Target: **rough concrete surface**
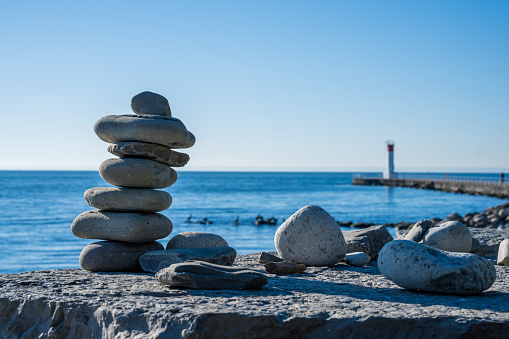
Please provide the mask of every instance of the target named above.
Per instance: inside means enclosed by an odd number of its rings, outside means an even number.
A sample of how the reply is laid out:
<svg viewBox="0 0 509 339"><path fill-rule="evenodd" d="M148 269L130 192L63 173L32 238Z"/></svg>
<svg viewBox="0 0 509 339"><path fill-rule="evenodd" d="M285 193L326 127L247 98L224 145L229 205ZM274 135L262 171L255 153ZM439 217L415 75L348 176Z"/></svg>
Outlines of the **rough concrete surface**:
<svg viewBox="0 0 509 339"><path fill-rule="evenodd" d="M5 338L203 338L463 338L498 338L506 336L509 330L509 267L497 266L497 280L491 288L477 296L463 297L409 291L398 287L381 275L374 260L364 267L353 267L342 264L331 267L311 267L304 273L297 275L279 276L268 274L257 261L258 254L238 256L234 266L245 267L267 274L269 282L262 290L179 290L161 286L151 274L93 273L78 269L48 270L24 273L0 275L0 337Z"/></svg>

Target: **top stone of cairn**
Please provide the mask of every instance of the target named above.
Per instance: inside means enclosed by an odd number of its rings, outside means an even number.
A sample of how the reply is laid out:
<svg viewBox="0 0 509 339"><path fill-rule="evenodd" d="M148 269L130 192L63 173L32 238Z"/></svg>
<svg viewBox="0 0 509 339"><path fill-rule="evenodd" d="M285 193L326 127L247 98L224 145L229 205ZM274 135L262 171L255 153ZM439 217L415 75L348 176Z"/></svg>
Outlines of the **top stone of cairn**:
<svg viewBox="0 0 509 339"><path fill-rule="evenodd" d="M171 111L168 100L165 97L155 93L147 91L145 91L134 96L131 100L131 108L134 113L138 115L155 115L166 116L171 117Z"/></svg>

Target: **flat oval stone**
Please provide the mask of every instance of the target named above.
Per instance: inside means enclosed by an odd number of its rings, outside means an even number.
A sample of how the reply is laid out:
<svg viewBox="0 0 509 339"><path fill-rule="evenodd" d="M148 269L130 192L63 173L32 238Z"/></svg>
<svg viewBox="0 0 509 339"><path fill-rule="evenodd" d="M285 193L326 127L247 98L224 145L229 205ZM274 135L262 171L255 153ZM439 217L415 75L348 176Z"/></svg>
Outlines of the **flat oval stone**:
<svg viewBox="0 0 509 339"><path fill-rule="evenodd" d="M167 116L171 117L171 111L168 100L163 96L153 92L145 91L134 96L131 100L131 108L134 113L142 115L156 115Z"/></svg>
<svg viewBox="0 0 509 339"><path fill-rule="evenodd" d="M92 210L80 214L73 222L71 228L73 234L79 238L109 240L136 243L151 242L155 240L164 238L170 234L173 228L172 222L166 217L158 213L109 212L108 211Z"/></svg>
<svg viewBox="0 0 509 339"><path fill-rule="evenodd" d="M187 154L174 151L169 147L157 144L132 141L134 142L122 142L111 144L109 145L107 151L122 158L140 158L152 160L174 167L182 167L186 165L189 160L189 155Z"/></svg>
<svg viewBox="0 0 509 339"><path fill-rule="evenodd" d="M166 247L166 249L177 248L193 248L216 247L227 247L229 246L226 240L220 236L216 234L203 232L184 232L178 234L171 238Z"/></svg>
<svg viewBox="0 0 509 339"><path fill-rule="evenodd" d="M426 233L423 240L423 244L429 246L442 250L453 252L458 252L469 253L472 246L472 238L471 233L467 226L457 221L449 221L439 225L440 226L431 227Z"/></svg>
<svg viewBox="0 0 509 339"><path fill-rule="evenodd" d="M111 158L102 162L99 168L99 172L102 178L107 182L113 185L122 187L145 188L165 188L174 184L177 179L177 175L176 171L167 165L152 160L128 158L123 159L119 158Z"/></svg>
<svg viewBox="0 0 509 339"><path fill-rule="evenodd" d="M84 192L84 198L90 206L106 211L133 212L157 212L165 210L171 206L172 198L170 194L164 191L150 189L117 187L93 187Z"/></svg>
<svg viewBox="0 0 509 339"><path fill-rule="evenodd" d="M156 275L156 279L163 285L168 285L175 288L208 289L260 289L270 281L262 274L253 270L215 265L210 263L196 261L198 262L187 262L175 264L161 270Z"/></svg>
<svg viewBox="0 0 509 339"><path fill-rule="evenodd" d="M334 265L344 258L347 252L347 247L345 239L339 226L330 214L318 206L309 205L302 208L295 213L282 224L276 232L274 240L277 252L280 257L286 261L302 264L309 266L325 266Z"/></svg>
<svg viewBox="0 0 509 339"><path fill-rule="evenodd" d="M369 255L363 252L353 252L351 253L347 253L345 257L345 261L348 265L360 267L364 266L369 263L371 259Z"/></svg>
<svg viewBox="0 0 509 339"><path fill-rule="evenodd" d="M86 246L81 252L79 259L79 263L83 269L94 272L143 272L139 262L139 257L144 254L151 251L163 249L163 245L156 241L147 243L141 243L137 244L113 241L99 241Z"/></svg>
<svg viewBox="0 0 509 339"><path fill-rule="evenodd" d="M185 125L178 119L170 117L151 115L110 115L102 118L97 121L94 126L94 130L98 137L105 142L112 143L132 141L138 141L159 144L173 148L188 148L194 145L195 141L194 135L186 129Z"/></svg>
<svg viewBox="0 0 509 339"><path fill-rule="evenodd" d="M381 251L378 258L378 268L384 276L402 288L414 290L421 290L430 292L463 295L475 295L491 287L496 278L496 271L494 265L489 261L474 254L446 252L408 240L396 240L387 243Z"/></svg>

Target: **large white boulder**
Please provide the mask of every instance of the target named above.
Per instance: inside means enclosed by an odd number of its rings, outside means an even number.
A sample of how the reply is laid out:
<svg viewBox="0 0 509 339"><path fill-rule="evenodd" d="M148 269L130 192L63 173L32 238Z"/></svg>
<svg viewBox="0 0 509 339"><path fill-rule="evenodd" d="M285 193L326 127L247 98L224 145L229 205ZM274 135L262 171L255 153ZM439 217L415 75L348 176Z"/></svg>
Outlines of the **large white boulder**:
<svg viewBox="0 0 509 339"><path fill-rule="evenodd" d="M472 236L468 227L461 223L456 221L449 221L429 229L426 233L423 240L423 244L429 246L442 250L452 252L459 252L468 253L471 251L472 243Z"/></svg>
<svg viewBox="0 0 509 339"><path fill-rule="evenodd" d="M453 253L440 250L408 240L396 240L386 244L379 254L378 261L378 267L383 275L397 285L406 289L462 295L475 295L491 287L496 278L496 271L494 265L489 261L474 254L462 253Z"/></svg>
<svg viewBox="0 0 509 339"><path fill-rule="evenodd" d="M276 249L280 257L287 261L306 265L307 266L328 266L336 264L344 258L347 252L347 248L344 237L340 228L335 220L330 214L320 207L312 205L308 205L300 209L284 222L277 230L274 238Z"/></svg>

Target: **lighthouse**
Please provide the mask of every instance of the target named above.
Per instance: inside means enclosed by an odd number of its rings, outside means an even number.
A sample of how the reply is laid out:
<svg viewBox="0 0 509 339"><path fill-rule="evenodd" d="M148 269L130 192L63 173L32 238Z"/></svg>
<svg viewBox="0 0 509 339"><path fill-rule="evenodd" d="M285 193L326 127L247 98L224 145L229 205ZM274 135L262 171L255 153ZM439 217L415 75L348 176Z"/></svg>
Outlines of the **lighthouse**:
<svg viewBox="0 0 509 339"><path fill-rule="evenodd" d="M392 179L397 178L397 174L394 171L394 141L388 140L387 142L386 140L388 154L387 157L387 166L386 170L383 174L383 178L386 179Z"/></svg>

